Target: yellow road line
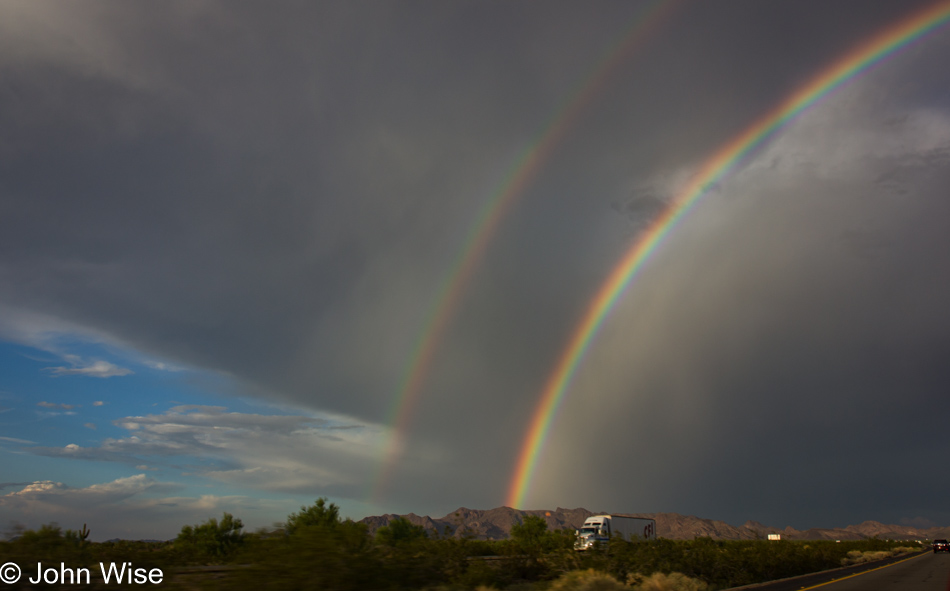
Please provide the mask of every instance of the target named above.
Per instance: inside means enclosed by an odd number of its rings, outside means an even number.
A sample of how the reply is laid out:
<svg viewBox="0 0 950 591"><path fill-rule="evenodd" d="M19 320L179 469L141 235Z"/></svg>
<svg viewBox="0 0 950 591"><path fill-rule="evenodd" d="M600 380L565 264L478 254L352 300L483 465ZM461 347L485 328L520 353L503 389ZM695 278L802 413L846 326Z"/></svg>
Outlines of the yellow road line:
<svg viewBox="0 0 950 591"><path fill-rule="evenodd" d="M813 589L865 574L901 563L928 554L928 551L921 554L896 561L895 562L858 573L853 574L808 587L803 587L798 591L805 591Z"/></svg>

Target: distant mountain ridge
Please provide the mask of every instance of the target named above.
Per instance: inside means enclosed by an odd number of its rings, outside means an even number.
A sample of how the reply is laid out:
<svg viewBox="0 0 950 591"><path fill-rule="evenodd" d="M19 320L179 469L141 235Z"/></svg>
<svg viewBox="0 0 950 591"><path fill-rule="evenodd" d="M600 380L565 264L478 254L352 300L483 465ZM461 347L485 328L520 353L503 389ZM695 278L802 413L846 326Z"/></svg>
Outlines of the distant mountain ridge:
<svg viewBox="0 0 950 591"><path fill-rule="evenodd" d="M738 527L720 521L673 513L620 514L656 519L658 537L674 539L691 539L699 537L728 540L764 539L770 534L780 534L784 540L857 540L875 537L886 539L930 540L936 538L950 538L950 527L921 528L901 525L887 525L872 520L842 528L797 530L790 527L778 529L751 520ZM608 512L593 512L583 508L546 510L517 510L507 507L484 510L469 509L462 507L441 518L410 514L398 516L394 514L366 517L359 522L367 524L371 534L397 517L404 517L412 524L421 526L431 533L456 537L470 535L478 539L507 539L513 525L521 523L525 515L542 516L550 530L579 528L587 517Z"/></svg>

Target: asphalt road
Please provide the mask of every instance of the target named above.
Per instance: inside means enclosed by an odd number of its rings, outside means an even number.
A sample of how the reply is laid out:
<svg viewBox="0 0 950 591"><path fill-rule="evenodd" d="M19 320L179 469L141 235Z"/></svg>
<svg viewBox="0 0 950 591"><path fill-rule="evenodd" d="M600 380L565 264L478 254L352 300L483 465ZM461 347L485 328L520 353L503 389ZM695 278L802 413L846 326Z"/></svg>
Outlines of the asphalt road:
<svg viewBox="0 0 950 591"><path fill-rule="evenodd" d="M800 591L819 588L823 591L950 591L950 554L927 552L907 558L902 558L873 565L845 569L743 588L756 591Z"/></svg>

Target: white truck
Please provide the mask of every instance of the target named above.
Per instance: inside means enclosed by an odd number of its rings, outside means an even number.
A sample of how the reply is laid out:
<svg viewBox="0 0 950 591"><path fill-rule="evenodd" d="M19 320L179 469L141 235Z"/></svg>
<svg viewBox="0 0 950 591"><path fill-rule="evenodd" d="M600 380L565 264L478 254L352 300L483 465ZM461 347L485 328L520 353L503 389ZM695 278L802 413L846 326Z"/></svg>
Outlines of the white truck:
<svg viewBox="0 0 950 591"><path fill-rule="evenodd" d="M605 543L614 536L618 534L628 541L641 540L656 540L656 530L655 519L637 518L618 515L597 515L588 517L582 527L577 532L577 539L575 543L575 550L585 550L591 548L595 542Z"/></svg>

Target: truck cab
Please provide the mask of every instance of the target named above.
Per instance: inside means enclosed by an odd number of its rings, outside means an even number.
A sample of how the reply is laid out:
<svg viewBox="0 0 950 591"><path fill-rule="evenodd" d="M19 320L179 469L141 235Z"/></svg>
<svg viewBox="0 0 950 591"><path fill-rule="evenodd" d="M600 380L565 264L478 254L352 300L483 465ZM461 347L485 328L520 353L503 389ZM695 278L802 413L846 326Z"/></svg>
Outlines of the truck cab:
<svg viewBox="0 0 950 591"><path fill-rule="evenodd" d="M610 520L594 520L594 518L589 518L577 532L577 539L575 542L575 549L580 550L585 550L591 548L596 542L605 543L610 540Z"/></svg>
<svg viewBox="0 0 950 591"><path fill-rule="evenodd" d="M621 515L596 515L587 518L581 528L577 530L577 537L575 543L575 550L588 550L596 543L606 543L615 535L628 541L645 540L656 540L656 527L655 520L647 518L638 518Z"/></svg>

